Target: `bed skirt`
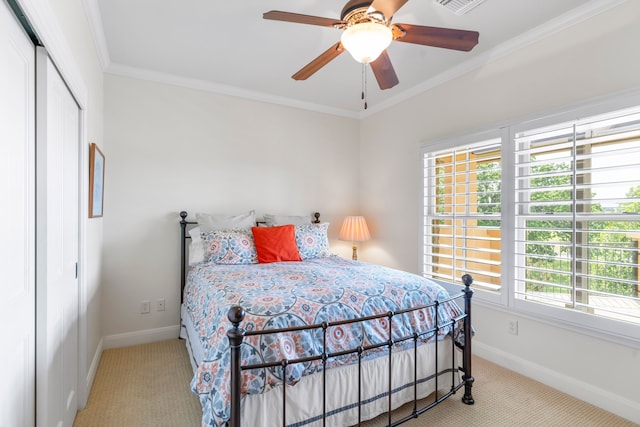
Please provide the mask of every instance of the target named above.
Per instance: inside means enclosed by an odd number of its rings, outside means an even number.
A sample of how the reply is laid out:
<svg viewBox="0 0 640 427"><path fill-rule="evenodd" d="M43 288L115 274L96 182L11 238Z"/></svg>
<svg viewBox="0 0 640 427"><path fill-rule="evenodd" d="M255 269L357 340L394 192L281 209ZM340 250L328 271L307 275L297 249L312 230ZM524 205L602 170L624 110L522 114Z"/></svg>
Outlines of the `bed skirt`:
<svg viewBox="0 0 640 427"><path fill-rule="evenodd" d="M389 403L388 393L389 387L389 356L385 356L362 362L362 405L358 409L358 364L329 369L326 375L326 390L325 395L327 411L326 426L344 426L357 425L359 420L368 420L388 411ZM414 388L414 349L392 352L392 393L391 406L393 410L408 402L426 397L437 390L447 392L461 381L459 372L453 368L458 366L456 359L459 352L451 343L451 337L418 346L417 384ZM323 373L303 377L295 386L286 386L286 425L290 427L323 426ZM243 396L240 419L249 420L252 427L282 426L283 407L282 398L282 386L277 386L264 393ZM180 337L185 339L194 373L202 360L203 354L197 335L184 306L182 306L182 325ZM436 353L438 360L438 376L434 372Z"/></svg>

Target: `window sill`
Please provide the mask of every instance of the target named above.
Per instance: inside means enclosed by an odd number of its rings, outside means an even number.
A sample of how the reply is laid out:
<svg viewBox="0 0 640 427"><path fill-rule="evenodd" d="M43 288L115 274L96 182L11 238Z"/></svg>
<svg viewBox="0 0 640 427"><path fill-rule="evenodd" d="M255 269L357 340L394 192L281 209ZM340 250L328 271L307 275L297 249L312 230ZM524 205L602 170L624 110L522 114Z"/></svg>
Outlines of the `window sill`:
<svg viewBox="0 0 640 427"><path fill-rule="evenodd" d="M635 349L640 349L640 325L599 317L576 311L571 311L522 300L516 300L512 306L503 303L501 295L477 289L473 290L473 284L471 288L474 292L472 299L472 304L476 304L490 309L525 318L551 326L564 329L591 337L603 340ZM453 295L462 291L464 286L456 284L434 280Z"/></svg>

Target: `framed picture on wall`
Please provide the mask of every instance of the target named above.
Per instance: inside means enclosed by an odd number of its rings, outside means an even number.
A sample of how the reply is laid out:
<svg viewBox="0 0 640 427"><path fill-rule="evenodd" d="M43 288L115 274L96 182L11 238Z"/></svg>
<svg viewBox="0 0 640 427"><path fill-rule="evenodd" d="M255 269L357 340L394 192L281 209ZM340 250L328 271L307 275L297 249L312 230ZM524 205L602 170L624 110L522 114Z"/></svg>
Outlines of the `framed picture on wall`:
<svg viewBox="0 0 640 427"><path fill-rule="evenodd" d="M105 157L95 143L90 143L89 168L89 218L103 217L104 184L104 177Z"/></svg>

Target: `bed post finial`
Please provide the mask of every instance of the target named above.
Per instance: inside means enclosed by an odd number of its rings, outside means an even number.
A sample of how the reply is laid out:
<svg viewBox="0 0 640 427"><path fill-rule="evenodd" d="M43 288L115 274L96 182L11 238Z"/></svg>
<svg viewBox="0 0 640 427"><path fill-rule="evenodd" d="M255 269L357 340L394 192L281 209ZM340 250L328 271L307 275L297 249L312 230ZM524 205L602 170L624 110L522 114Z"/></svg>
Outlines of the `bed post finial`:
<svg viewBox="0 0 640 427"><path fill-rule="evenodd" d="M312 222L316 224L320 223L319 216L320 218L320 214L319 212L315 212L314 215L315 220Z"/></svg>
<svg viewBox="0 0 640 427"><path fill-rule="evenodd" d="M186 216L187 218L188 214L186 211L181 211L179 214L182 219L182 221L186 221Z"/></svg>
<svg viewBox="0 0 640 427"><path fill-rule="evenodd" d="M230 365L231 411L229 423L229 427L240 427L240 419L241 397L240 391L242 379L241 366L241 346L245 331L240 328L240 324L244 319L245 313L242 307L236 305L231 307L228 311L227 316L233 326L228 330L227 335L230 347Z"/></svg>
<svg viewBox="0 0 640 427"><path fill-rule="evenodd" d="M462 399L463 403L471 405L474 404L474 400L472 396L471 389L475 378L472 375L472 363L471 340L472 336L471 313L471 299L474 292L469 288L473 282L472 276L468 274L462 275L462 280L465 286L464 292L465 309L466 315L464 319L464 338L463 361L463 369L464 373L462 378L465 383L465 390Z"/></svg>
<svg viewBox="0 0 640 427"><path fill-rule="evenodd" d="M469 288L473 282L473 280L472 276L468 274L464 274L462 277L462 280L466 288Z"/></svg>
<svg viewBox="0 0 640 427"><path fill-rule="evenodd" d="M227 316L229 320L233 325L234 329L239 329L239 324L244 320L245 314L244 309L240 306L236 305L231 307L228 311Z"/></svg>

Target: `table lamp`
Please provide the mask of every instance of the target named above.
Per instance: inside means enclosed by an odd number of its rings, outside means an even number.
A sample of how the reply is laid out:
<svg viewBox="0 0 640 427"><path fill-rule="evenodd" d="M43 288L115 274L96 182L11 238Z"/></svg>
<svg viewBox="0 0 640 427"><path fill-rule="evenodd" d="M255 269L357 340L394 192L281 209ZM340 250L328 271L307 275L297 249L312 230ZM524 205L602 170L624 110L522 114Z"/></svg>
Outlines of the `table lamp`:
<svg viewBox="0 0 640 427"><path fill-rule="evenodd" d="M356 242L366 241L370 239L370 235L364 216L347 216L344 221L339 236L339 240L351 241L353 246L352 259L357 261L357 247Z"/></svg>

